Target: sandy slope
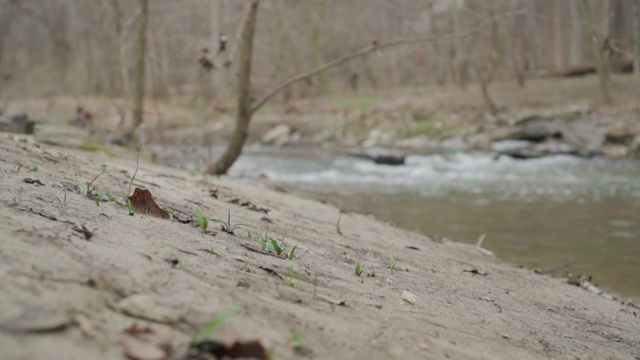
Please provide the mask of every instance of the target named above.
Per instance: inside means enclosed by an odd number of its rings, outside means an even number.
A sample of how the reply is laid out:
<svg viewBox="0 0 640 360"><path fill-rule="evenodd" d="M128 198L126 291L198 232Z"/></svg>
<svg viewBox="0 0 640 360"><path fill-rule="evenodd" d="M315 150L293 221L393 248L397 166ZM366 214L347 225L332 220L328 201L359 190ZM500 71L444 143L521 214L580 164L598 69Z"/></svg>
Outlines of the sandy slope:
<svg viewBox="0 0 640 360"><path fill-rule="evenodd" d="M120 198L126 193L136 160L130 155L115 158L36 144L28 138L0 134L0 359L123 359L123 330L134 323L149 324L156 335L150 340L170 348L170 358L180 358L194 332L224 310L241 303L244 308L213 334L218 339L261 340L266 348L275 347L275 359L309 358L334 359L637 359L640 354L640 310L632 305L606 299L547 276L541 276L486 255L474 247L448 242L438 242L357 214L341 214L339 235L336 229L338 209L267 189L242 185L225 179L202 183L182 172L142 162L134 184L148 188L159 203L194 214L197 207L208 217L222 219L230 208L232 221L250 224L279 238L286 234L286 249L298 245L297 258L293 261L249 250L244 245L259 249L258 242L239 230L236 236L225 234L212 222L215 237L192 225L140 215L128 216L125 206L104 202L97 206L94 201L69 190L65 207L60 204L66 189L108 170L94 183ZM293 265L298 288L287 285L278 274L286 276ZM292 330L300 334L305 350L297 353L293 348ZM416 295L417 303L413 306L400 298L405 289ZM267 214L234 203L246 201L269 210ZM392 255L404 271L390 272L389 262ZM88 241L77 229L83 225L94 233ZM353 274L357 261L364 267L362 278ZM489 272L486 277L463 271L472 269ZM43 186L23 182L25 178L39 179ZM221 257L206 251L212 244ZM375 267L375 277L364 276ZM167 260L181 260L177 267Z"/></svg>

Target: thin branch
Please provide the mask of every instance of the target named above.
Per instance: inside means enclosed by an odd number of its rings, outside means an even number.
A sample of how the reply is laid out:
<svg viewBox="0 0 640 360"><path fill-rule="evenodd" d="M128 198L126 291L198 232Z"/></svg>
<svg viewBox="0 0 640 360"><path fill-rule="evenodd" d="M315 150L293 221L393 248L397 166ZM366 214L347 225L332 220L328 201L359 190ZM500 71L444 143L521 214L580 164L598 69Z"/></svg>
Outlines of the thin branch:
<svg viewBox="0 0 640 360"><path fill-rule="evenodd" d="M61 34L49 20L46 16L38 13L24 6L24 4L17 0L10 0L9 3L16 11L36 21L46 28L49 34L53 39L57 46L61 47L64 51L68 51L70 47L69 43L65 37Z"/></svg>
<svg viewBox="0 0 640 360"><path fill-rule="evenodd" d="M292 77L282 82L261 98L251 108L250 114L254 113L259 109L267 102L281 91L294 84L307 79L341 65L347 62L367 55L373 52L386 48L417 43L435 41L451 41L466 38L474 35L490 26L495 22L514 16L525 14L524 10L505 13L491 18L475 26L461 32L443 35L435 35L431 34L385 41L379 41L375 40L369 45L361 49L319 66L309 71Z"/></svg>

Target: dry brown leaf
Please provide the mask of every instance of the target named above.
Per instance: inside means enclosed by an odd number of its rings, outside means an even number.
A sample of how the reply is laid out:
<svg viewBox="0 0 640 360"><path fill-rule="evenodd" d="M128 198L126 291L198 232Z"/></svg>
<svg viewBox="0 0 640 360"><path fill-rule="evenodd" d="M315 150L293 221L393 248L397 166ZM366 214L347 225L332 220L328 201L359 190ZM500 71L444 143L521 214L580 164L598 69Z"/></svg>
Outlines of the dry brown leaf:
<svg viewBox="0 0 640 360"><path fill-rule="evenodd" d="M196 345L200 352L209 353L215 356L219 359L222 358L229 358L233 359L238 358L246 358L262 360L266 360L269 358L266 350L260 341L256 340L245 342L235 341L230 345L221 343L216 341L205 341Z"/></svg>
<svg viewBox="0 0 640 360"><path fill-rule="evenodd" d="M149 214L149 215L165 219L169 219L170 217L168 213L157 205L152 196L150 191L146 189L135 188L133 195L129 197L129 199L136 213Z"/></svg>
<svg viewBox="0 0 640 360"><path fill-rule="evenodd" d="M138 323L139 322L134 322L131 326L123 330L126 333L134 335L136 334L145 333L152 333L154 332L152 328L150 326Z"/></svg>

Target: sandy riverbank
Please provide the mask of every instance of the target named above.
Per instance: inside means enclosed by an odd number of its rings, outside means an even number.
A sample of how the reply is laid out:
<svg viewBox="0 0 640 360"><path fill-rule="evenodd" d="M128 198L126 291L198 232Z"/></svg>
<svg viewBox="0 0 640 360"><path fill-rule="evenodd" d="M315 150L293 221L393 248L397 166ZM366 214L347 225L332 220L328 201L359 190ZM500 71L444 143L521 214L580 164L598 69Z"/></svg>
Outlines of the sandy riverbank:
<svg viewBox="0 0 640 360"><path fill-rule="evenodd" d="M556 279L499 260L474 247L435 239L399 229L362 215L341 213L334 207L258 187L250 187L227 179L203 181L182 171L141 162L133 185L148 188L161 206L171 208L183 220L200 209L206 217L225 220L229 210L232 222L253 225L251 240L243 229L227 235L211 220L208 234L193 225L139 214L129 217L127 207L103 199L100 204L74 191L77 184L90 181L100 172L107 171L92 184L111 193L122 203L136 166L135 155L116 152L115 157L39 144L27 137L0 134L0 346L2 359L121 359L132 337L176 359L183 358L193 334L220 313L241 303L243 307L211 336L219 340L260 340L266 349L274 348L274 359L312 358L323 359L637 359L640 352L640 309L635 305L607 299ZM285 252L297 246L294 260L263 253L256 235L268 228L271 236L285 239ZM415 294L415 305L401 299L404 290ZM298 334L303 349L297 351L294 333ZM356 263L362 264L362 276L355 276ZM389 269L392 256L396 261L396 272ZM138 322L138 331L123 331Z"/></svg>

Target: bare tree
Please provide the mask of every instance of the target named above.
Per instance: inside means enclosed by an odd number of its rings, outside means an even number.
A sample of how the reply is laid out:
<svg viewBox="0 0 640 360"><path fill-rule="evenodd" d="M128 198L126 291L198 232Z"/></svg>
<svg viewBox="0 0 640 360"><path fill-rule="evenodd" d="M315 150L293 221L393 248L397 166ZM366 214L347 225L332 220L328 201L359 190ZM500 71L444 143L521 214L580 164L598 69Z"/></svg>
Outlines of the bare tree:
<svg viewBox="0 0 640 360"><path fill-rule="evenodd" d="M490 18L494 20L491 24L490 46L490 50L485 63L484 70L481 76L480 83L481 93L492 114L498 113L499 109L497 105L490 95L489 91L489 87L495 78L498 69L501 64L502 44L499 24L497 20L495 20L495 14L494 2L491 0L487 0L488 9Z"/></svg>
<svg viewBox="0 0 640 360"><path fill-rule="evenodd" d="M571 11L571 30L572 28L570 47L570 60L571 66L575 66L581 64L583 61L582 55L583 47L582 49L583 39L583 31L582 33L583 26L580 22L579 5L578 3L574 3L570 5Z"/></svg>
<svg viewBox="0 0 640 360"><path fill-rule="evenodd" d="M251 107L251 85L250 81L253 50L253 44L259 0L250 0L247 6L241 38L237 75L237 101L236 126L230 142L225 153L216 163L209 167L208 172L212 174L224 174L231 166L240 155L248 134L249 123L251 119L253 111Z"/></svg>
<svg viewBox="0 0 640 360"><path fill-rule="evenodd" d="M255 28L259 0L248 0L241 40L239 66L237 75L238 85L238 107L236 115L236 126L230 142L225 152L217 162L209 166L207 170L209 174L221 175L226 173L240 155L248 134L249 125L253 114L275 96L292 85L309 79L352 60L364 57L372 53L381 51L382 49L404 45L435 41L453 41L457 39L472 36L491 25L493 37L497 45L498 33L498 21L516 15L512 13L507 13L500 16L494 16L474 27L456 34L443 35L439 36L430 34L386 41L372 40L370 44L359 50L349 53L306 72L292 77L284 81L272 89L252 104L251 99L251 66Z"/></svg>
<svg viewBox="0 0 640 360"><path fill-rule="evenodd" d="M636 76L640 77L640 1L634 1L634 15L633 17L635 26L634 37L634 55L635 53L634 60L634 72Z"/></svg>
<svg viewBox="0 0 640 360"><path fill-rule="evenodd" d="M139 0L141 14L137 44L136 60L135 85L133 111L133 124L131 135L135 136L135 132L143 122L144 109L145 81L145 54L147 38L147 27L149 12L149 0Z"/></svg>
<svg viewBox="0 0 640 360"><path fill-rule="evenodd" d="M613 99L611 95L611 83L609 63L605 55L602 50L602 46L604 39L602 34L599 30L588 1L586 0L578 0L580 11L586 27L590 35L593 55L595 64L599 79L602 94L605 102L612 103Z"/></svg>

